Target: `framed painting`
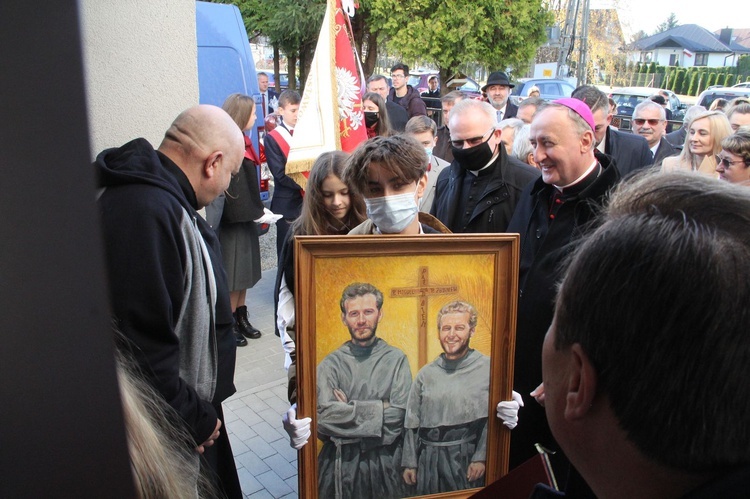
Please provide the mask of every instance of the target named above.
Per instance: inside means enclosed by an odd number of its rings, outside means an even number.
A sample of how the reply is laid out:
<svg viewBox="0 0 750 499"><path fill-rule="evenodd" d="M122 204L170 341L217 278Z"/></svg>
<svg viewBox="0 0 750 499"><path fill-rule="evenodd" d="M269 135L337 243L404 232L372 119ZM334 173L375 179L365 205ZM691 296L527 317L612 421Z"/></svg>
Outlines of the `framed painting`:
<svg viewBox="0 0 750 499"><path fill-rule="evenodd" d="M511 399L518 277L519 239L515 234L415 236L308 236L295 239L298 394L298 417L311 417L313 438L299 453L299 497L304 498L380 499L421 496L436 497L466 497L507 473L510 432L495 415L497 402Z"/></svg>

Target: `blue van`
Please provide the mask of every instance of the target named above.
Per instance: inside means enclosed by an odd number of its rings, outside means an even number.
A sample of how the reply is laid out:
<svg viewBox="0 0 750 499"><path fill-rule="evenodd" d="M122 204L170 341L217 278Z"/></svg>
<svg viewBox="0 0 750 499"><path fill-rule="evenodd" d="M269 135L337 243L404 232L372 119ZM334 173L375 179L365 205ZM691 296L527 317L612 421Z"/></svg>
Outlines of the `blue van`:
<svg viewBox="0 0 750 499"><path fill-rule="evenodd" d="M259 110L261 99L258 87L256 71L249 44L245 27L238 6L197 1L196 6L196 28L198 52L199 103L221 106L229 95L236 93L242 93L253 97ZM257 152L259 152L258 127L263 125L263 113L258 112L256 126L252 128L250 137ZM269 180L262 178L260 165L258 165L261 198L266 204L269 200Z"/></svg>

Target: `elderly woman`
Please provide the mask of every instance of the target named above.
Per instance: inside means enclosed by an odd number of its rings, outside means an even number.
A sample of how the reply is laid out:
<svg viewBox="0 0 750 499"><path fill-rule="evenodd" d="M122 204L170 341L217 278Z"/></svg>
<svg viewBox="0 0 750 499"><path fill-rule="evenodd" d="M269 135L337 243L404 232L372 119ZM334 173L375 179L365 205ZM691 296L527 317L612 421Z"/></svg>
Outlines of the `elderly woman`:
<svg viewBox="0 0 750 499"><path fill-rule="evenodd" d="M531 166L537 168L539 168L534 159L534 149L530 140L530 124L525 124L521 129L516 132L513 143L511 155Z"/></svg>
<svg viewBox="0 0 750 499"><path fill-rule="evenodd" d="M717 164L716 169L721 180L746 185L750 185L750 127L744 125L732 135L729 136L722 141L722 151L716 157Z"/></svg>
<svg viewBox="0 0 750 499"><path fill-rule="evenodd" d="M666 172L681 170L692 171L716 177L716 155L720 152L722 140L732 133L729 122L722 111L708 111L697 115L689 124L684 147L680 155L665 158L662 163L661 171Z"/></svg>
<svg viewBox="0 0 750 499"><path fill-rule="evenodd" d="M521 119L515 118L508 118L499 122L497 128L501 130L501 141L505 147L507 154L511 156L514 139L516 134L525 124Z"/></svg>

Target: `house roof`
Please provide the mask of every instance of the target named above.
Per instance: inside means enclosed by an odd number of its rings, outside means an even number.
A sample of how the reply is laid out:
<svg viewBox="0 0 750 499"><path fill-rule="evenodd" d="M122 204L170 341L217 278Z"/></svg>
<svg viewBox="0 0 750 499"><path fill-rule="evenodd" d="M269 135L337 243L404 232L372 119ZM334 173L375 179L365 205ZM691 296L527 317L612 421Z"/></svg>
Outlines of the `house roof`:
<svg viewBox="0 0 750 499"><path fill-rule="evenodd" d="M711 52L715 53L750 52L750 49L734 42L729 46L720 41L716 35L698 25L692 24L687 24L635 41L628 49L633 50L645 51L654 50L663 47L680 47L688 50L692 52Z"/></svg>
<svg viewBox="0 0 750 499"><path fill-rule="evenodd" d="M742 51L742 48L750 50L750 28L733 28L731 37L733 42L730 44L730 48L737 47ZM717 36L719 36L722 30L718 30L713 33Z"/></svg>

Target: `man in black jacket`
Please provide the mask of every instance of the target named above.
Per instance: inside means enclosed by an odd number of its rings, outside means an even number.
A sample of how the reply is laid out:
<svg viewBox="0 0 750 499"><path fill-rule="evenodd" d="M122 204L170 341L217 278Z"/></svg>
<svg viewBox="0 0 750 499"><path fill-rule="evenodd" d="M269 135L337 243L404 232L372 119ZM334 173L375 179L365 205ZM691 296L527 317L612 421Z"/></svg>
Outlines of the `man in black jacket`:
<svg viewBox="0 0 750 499"><path fill-rule="evenodd" d="M667 157L679 154L680 151L672 146L664 137L667 123L665 109L655 101L649 100L644 100L637 105L633 111L632 124L633 132L638 135L642 136L648 143L650 149L654 157L653 164L660 165L662 160Z"/></svg>
<svg viewBox="0 0 750 499"><path fill-rule="evenodd" d="M515 361L514 388L525 397L541 383L541 355L544 336L552 321L554 300L560 265L570 251L569 244L574 238L587 230L587 225L596 213L596 207L619 178L615 165L605 156L595 156L594 120L590 109L580 100L568 98L540 106L531 125L530 139L535 148L534 158L541 169L542 177L525 188L507 231L521 234L521 248ZM528 403L520 412L518 426L511 435L510 468L517 466L537 454L533 444L538 442L549 448L556 448L542 407L535 403ZM557 469L564 477L567 464L563 457Z"/></svg>
<svg viewBox="0 0 750 499"><path fill-rule="evenodd" d="M487 83L482 87L482 91L486 94L487 100L495 109L497 113L497 121L499 122L505 119L516 117L518 109L509 99L511 90L515 85L511 84L506 74L499 71L490 74Z"/></svg>
<svg viewBox="0 0 750 499"><path fill-rule="evenodd" d="M448 168L443 169L438 178L431 212L454 233L504 232L519 200L524 187L539 177L539 171L514 158L508 156L501 141L501 131L496 128L495 111L488 103L467 99L456 103L451 112L449 126L454 160Z"/></svg>
<svg viewBox="0 0 750 499"><path fill-rule="evenodd" d="M409 75L409 69L407 65L400 63L393 66L391 70L391 76L393 84L388 96L388 100L393 102L400 106L406 110L410 118L419 115L427 115L426 106L418 91L406 83Z"/></svg>
<svg viewBox="0 0 750 499"><path fill-rule="evenodd" d="M574 90L571 97L584 101L588 106L593 114L596 126L594 131L596 140L596 146L599 152L612 156L622 178L634 171L653 164L653 156L645 139L636 135L615 130L609 126L612 120L608 97L600 90L593 86L583 85Z"/></svg>
<svg viewBox="0 0 750 499"><path fill-rule="evenodd" d="M185 110L174 120L157 151L144 139L136 139L118 148L103 151L95 161L100 184L105 189L99 200L115 325L122 334L120 347L131 352L147 380L177 413L194 440L196 471L200 453L212 469L205 476L216 476L222 497L241 498L242 494L229 441L222 425L223 416L221 403L236 391L233 383L236 349L228 287L218 240L213 230L197 211L208 204L228 187L231 176L239 171L244 153L243 136L236 124L220 107L202 105Z"/></svg>

